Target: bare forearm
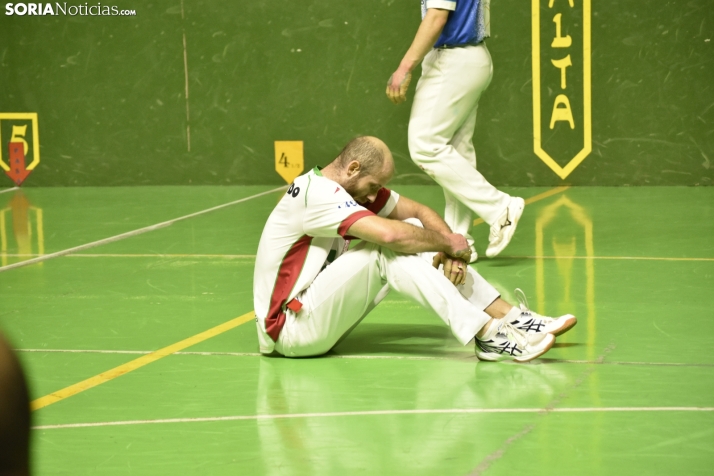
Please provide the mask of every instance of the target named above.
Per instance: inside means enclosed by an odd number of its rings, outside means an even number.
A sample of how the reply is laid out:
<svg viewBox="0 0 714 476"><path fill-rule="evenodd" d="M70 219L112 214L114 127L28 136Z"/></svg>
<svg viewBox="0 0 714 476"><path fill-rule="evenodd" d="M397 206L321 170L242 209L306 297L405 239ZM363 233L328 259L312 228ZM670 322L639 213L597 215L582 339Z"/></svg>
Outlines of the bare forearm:
<svg viewBox="0 0 714 476"><path fill-rule="evenodd" d="M389 237L388 241L380 244L395 251L412 254L428 251L440 251L449 252L450 248L450 244L446 235L432 229L425 229L417 227L407 223L395 222L395 227L393 235Z"/></svg>
<svg viewBox="0 0 714 476"><path fill-rule="evenodd" d="M395 104L400 104L406 101L406 95L411 79L413 69L423 60L426 55L433 47L444 27L448 18L449 12L446 10L432 8L427 10L426 14L419 27L411 46L403 58L398 68L391 76L388 81L386 92L387 97Z"/></svg>
<svg viewBox="0 0 714 476"><path fill-rule="evenodd" d="M410 72L420 63L426 55L433 47L440 35L443 29L448 16L448 12L433 9L429 9L426 15L422 21L411 45L400 64L399 69Z"/></svg>
<svg viewBox="0 0 714 476"><path fill-rule="evenodd" d="M423 206L416 209L415 217L419 219L425 229L432 230L445 235L453 232L439 214L429 207Z"/></svg>
<svg viewBox="0 0 714 476"><path fill-rule="evenodd" d="M412 218L417 218L422 224L425 229L432 230L447 235L452 233L450 228L437 212L427 206L403 196L401 196L395 208L389 216L391 219L403 221Z"/></svg>
<svg viewBox="0 0 714 476"><path fill-rule="evenodd" d="M366 217L357 221L349 230L349 234L370 242L404 253L415 253L427 251L442 251L446 252L453 251L449 245L453 246L449 235L442 234L436 231L424 229L398 220L385 219L380 217Z"/></svg>

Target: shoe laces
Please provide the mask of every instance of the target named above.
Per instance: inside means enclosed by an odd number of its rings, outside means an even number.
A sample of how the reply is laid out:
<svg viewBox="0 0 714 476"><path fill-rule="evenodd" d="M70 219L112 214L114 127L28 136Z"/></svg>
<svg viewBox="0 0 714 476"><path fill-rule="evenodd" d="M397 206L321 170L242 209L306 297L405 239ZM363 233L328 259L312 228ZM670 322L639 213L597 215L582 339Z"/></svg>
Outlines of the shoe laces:
<svg viewBox="0 0 714 476"><path fill-rule="evenodd" d="M505 320L498 329L498 333L505 335L508 340L513 340L517 343L519 347L523 349L527 346L528 340L527 336L525 332L517 328Z"/></svg>
<svg viewBox="0 0 714 476"><path fill-rule="evenodd" d="M519 302L519 306L521 311L521 314L532 315L532 311L530 309L528 305L527 299L524 292L519 288L515 288L514 292Z"/></svg>

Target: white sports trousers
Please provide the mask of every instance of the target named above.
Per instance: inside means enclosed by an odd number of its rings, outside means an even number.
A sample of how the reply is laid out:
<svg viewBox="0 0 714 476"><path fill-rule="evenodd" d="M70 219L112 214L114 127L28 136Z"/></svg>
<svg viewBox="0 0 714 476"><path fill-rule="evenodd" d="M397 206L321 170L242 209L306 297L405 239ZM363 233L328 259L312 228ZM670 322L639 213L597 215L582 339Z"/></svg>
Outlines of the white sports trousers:
<svg viewBox="0 0 714 476"><path fill-rule="evenodd" d="M410 297L422 306L435 312L450 328L454 336L465 346L491 318L483 311L499 296L498 291L473 269L467 266L467 280L464 285L456 287L431 265L432 253L409 255L396 252L372 243L364 242L337 259L321 271L309 287L296 297L303 304L300 312L286 311L286 321L275 346L276 352L289 357L313 356L326 353L351 331L392 289ZM409 330L405 325L404 333L408 336Z"/></svg>
<svg viewBox="0 0 714 476"><path fill-rule="evenodd" d="M434 49L427 54L422 64L422 75L418 82L411 111L408 136L409 148L412 159L443 188L446 202L445 220L455 233L467 235L475 213L490 225L494 224L507 206L510 196L500 191L490 184L476 168L476 155L472 139L474 132L479 98L490 83L493 71L491 57L484 43L478 45L444 49Z"/></svg>

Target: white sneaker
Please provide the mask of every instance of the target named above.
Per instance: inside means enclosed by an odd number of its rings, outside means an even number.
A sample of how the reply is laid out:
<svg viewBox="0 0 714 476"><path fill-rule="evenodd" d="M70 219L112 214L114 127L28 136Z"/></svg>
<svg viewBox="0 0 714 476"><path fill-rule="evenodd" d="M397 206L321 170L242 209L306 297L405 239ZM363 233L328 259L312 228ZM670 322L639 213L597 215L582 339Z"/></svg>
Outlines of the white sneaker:
<svg viewBox="0 0 714 476"><path fill-rule="evenodd" d="M566 332L577 324L577 319L574 315L568 314L555 318L542 316L534 312L529 309L525 295L521 289L515 288L515 294L520 302L519 307L516 311L518 315L514 317L510 316L506 318L512 326L528 334L535 333L547 333L558 336Z"/></svg>
<svg viewBox="0 0 714 476"><path fill-rule="evenodd" d="M513 360L519 362L526 362L536 358L548 351L555 342L555 337L551 334L545 333L529 334L517 329L508 322L504 320L497 325L493 324L493 330L480 338L475 338L475 354L481 360L492 361Z"/></svg>
<svg viewBox="0 0 714 476"><path fill-rule="evenodd" d="M491 226L489 237L489 245L486 251L486 256L490 258L499 254L509 243L514 233L519 220L523 212L525 204L524 200L519 197L511 197L508 206L496 223Z"/></svg>
<svg viewBox="0 0 714 476"><path fill-rule="evenodd" d="M476 262L478 258L478 254L473 244L470 244L471 257L470 258L469 263L474 263Z"/></svg>

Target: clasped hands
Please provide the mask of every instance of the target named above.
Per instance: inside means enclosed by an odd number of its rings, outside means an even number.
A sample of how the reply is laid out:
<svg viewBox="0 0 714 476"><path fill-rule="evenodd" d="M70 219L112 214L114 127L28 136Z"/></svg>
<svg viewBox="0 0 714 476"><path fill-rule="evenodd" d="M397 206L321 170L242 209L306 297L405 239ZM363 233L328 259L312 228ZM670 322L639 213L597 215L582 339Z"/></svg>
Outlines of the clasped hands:
<svg viewBox="0 0 714 476"><path fill-rule="evenodd" d="M443 263L443 272L446 278L454 285L461 285L465 283L467 274L466 269L471 256L471 251L466 240L462 235L456 234L446 235L450 243L449 252L439 252L434 256L432 264L437 270Z"/></svg>

